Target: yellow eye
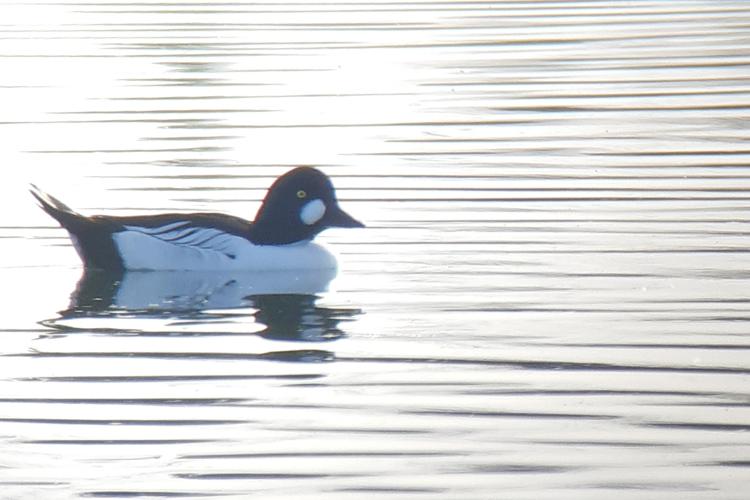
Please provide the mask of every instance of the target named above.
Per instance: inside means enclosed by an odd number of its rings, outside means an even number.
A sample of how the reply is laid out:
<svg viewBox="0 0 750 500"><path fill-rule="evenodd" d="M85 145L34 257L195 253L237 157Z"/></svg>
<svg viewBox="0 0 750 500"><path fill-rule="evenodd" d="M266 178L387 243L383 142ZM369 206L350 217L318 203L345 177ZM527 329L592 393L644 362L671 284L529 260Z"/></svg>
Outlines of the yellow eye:
<svg viewBox="0 0 750 500"><path fill-rule="evenodd" d="M304 199L307 195L306 191L302 190L298 190L296 194L299 199Z"/></svg>

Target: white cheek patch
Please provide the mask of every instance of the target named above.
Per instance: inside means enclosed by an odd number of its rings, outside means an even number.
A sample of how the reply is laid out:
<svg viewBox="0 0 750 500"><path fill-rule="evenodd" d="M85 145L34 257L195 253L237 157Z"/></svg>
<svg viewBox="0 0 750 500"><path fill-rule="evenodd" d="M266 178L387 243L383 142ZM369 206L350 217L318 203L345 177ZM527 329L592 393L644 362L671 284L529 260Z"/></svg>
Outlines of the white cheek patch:
<svg viewBox="0 0 750 500"><path fill-rule="evenodd" d="M314 224L321 220L326 211L325 203L319 199L315 199L308 202L303 206L300 212L300 219L304 224L309 226Z"/></svg>

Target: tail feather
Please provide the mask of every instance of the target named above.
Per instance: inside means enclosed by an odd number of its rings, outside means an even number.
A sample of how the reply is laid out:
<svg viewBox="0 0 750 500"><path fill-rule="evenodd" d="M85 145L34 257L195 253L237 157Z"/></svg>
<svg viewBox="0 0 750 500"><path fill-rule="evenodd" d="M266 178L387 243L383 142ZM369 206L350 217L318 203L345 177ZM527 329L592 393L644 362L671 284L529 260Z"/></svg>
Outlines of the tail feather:
<svg viewBox="0 0 750 500"><path fill-rule="evenodd" d="M76 214L76 212L56 198L42 191L39 187L34 184L31 184L30 192L37 200L45 211L49 209L55 209L59 211L67 212L72 214Z"/></svg>
<svg viewBox="0 0 750 500"><path fill-rule="evenodd" d="M56 198L44 192L32 183L29 191L38 202L41 208L48 214L60 223L61 226L71 232L74 233L89 221L86 217L78 213Z"/></svg>
<svg viewBox="0 0 750 500"><path fill-rule="evenodd" d="M59 200L41 190L36 186L32 184L30 188L31 193L44 211L56 220L70 234L73 245L81 258L85 267L120 271L124 270L122 260L112 238L112 232L121 226L109 218L101 216L87 217L76 212Z"/></svg>

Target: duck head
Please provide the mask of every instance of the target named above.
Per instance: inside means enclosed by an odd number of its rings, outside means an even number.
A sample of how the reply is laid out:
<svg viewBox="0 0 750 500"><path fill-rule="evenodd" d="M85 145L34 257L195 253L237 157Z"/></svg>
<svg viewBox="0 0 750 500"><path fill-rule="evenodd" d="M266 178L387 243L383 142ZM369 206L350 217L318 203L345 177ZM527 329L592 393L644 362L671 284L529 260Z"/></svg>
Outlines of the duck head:
<svg viewBox="0 0 750 500"><path fill-rule="evenodd" d="M250 239L256 244L267 245L283 245L312 239L320 232L330 227L361 228L363 224L348 214L339 207L334 188L330 178L322 172L312 167L298 167L279 177L270 187L257 213L251 229Z"/></svg>

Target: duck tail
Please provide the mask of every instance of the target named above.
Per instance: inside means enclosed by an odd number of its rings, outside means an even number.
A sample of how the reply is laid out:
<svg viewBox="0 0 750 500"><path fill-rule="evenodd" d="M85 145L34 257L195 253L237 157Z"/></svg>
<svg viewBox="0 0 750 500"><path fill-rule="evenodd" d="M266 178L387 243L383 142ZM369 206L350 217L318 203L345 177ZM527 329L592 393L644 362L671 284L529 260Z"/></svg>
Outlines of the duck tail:
<svg viewBox="0 0 750 500"><path fill-rule="evenodd" d="M31 184L29 191L38 202L40 207L53 218L59 222L62 227L74 233L81 225L85 224L87 218L72 209L56 198L44 192L35 185Z"/></svg>
<svg viewBox="0 0 750 500"><path fill-rule="evenodd" d="M69 233L74 247L81 258L85 267L115 271L120 271L124 270L122 260L112 238L112 232L118 230L121 226L110 218L99 216L87 217L75 211L59 200L41 190L31 183L30 191L42 209L59 223Z"/></svg>

